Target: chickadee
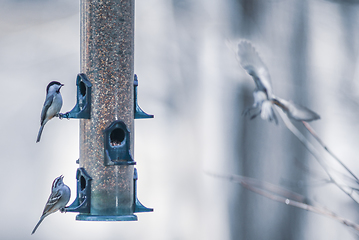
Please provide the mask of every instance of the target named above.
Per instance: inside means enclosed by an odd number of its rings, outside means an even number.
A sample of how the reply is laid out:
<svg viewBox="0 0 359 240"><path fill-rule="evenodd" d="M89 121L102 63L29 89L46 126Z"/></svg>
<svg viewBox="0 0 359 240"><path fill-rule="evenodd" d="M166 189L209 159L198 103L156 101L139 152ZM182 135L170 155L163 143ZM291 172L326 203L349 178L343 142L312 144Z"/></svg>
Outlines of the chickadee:
<svg viewBox="0 0 359 240"><path fill-rule="evenodd" d="M242 40L238 45L238 53L240 64L254 80L256 85L256 88L253 93L254 99L254 104L243 112L246 116L252 110L256 110L259 112L252 114L251 120L260 114L262 119L272 121L278 122L277 118L272 107L274 103L286 113L289 118L300 121L310 121L320 119L319 115L305 107L298 105L275 96L272 93L271 81L268 69L262 61L255 49L249 41Z"/></svg>
<svg viewBox="0 0 359 240"><path fill-rule="evenodd" d="M49 120L58 115L61 109L62 105L62 97L60 91L61 87L65 85L60 83L61 82L53 81L48 84L46 92L47 92L46 97L43 108L42 107L41 118L41 126L38 133L37 140L36 142L39 142L41 137L42 132L45 125Z"/></svg>
<svg viewBox="0 0 359 240"><path fill-rule="evenodd" d="M69 202L71 194L71 191L69 187L63 183L63 176L61 175L54 180L52 184L52 188L51 193L44 209L42 215L40 219L33 230L31 234L34 234L37 229L41 223L44 219L46 217L52 213L53 213L59 210L63 210L68 202Z"/></svg>

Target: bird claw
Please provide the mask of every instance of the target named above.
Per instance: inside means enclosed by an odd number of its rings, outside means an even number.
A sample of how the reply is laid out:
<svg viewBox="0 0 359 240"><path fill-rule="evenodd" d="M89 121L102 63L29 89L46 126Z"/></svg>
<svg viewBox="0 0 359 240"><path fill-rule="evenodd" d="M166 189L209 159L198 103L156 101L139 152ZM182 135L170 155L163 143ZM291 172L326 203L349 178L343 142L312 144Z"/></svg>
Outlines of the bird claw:
<svg viewBox="0 0 359 240"><path fill-rule="evenodd" d="M249 108L245 109L242 113L242 116L247 116L249 113L251 109Z"/></svg>
<svg viewBox="0 0 359 240"><path fill-rule="evenodd" d="M64 113L59 113L54 116L58 117L60 119L66 118L69 119L68 117L68 113L62 114Z"/></svg>
<svg viewBox="0 0 359 240"><path fill-rule="evenodd" d="M244 116L250 115L250 120L251 120L258 116L261 112L260 110L257 112L253 114L251 114L252 109L253 110L255 110L258 108L256 107L251 106L251 107L246 108L242 113L243 117Z"/></svg>
<svg viewBox="0 0 359 240"><path fill-rule="evenodd" d="M65 207L59 209L61 213L66 213L67 212Z"/></svg>
<svg viewBox="0 0 359 240"><path fill-rule="evenodd" d="M258 113L253 114L250 118L250 120L252 120L258 116L261 112L260 110Z"/></svg>
<svg viewBox="0 0 359 240"><path fill-rule="evenodd" d="M245 116L249 115L251 111L257 109L257 107L252 106L247 108L242 112L243 117L244 116Z"/></svg>

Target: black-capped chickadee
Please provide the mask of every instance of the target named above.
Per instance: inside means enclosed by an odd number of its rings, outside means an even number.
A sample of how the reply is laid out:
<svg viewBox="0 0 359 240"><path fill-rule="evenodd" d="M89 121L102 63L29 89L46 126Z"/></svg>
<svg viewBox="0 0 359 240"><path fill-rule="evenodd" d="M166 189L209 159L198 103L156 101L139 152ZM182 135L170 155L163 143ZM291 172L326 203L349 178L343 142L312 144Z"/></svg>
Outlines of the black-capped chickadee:
<svg viewBox="0 0 359 240"><path fill-rule="evenodd" d="M257 110L258 112L253 114L250 119L252 119L261 114L261 119L278 122L277 118L272 107L274 103L286 113L289 118L300 121L309 121L316 120L320 118L318 114L305 107L298 105L275 96L272 91L270 75L268 70L264 63L263 63L255 49L249 41L243 40L238 44L238 53L240 64L254 80L256 85L256 88L253 93L254 99L254 104L243 112L246 116L251 110Z"/></svg>
<svg viewBox="0 0 359 240"><path fill-rule="evenodd" d="M42 215L40 219L33 230L31 234L34 234L37 229L41 223L44 219L46 217L52 213L53 213L59 210L61 211L65 208L67 203L69 202L71 195L71 191L69 187L63 183L63 177L62 175L58 177L53 181L52 186L51 193L44 209Z"/></svg>
<svg viewBox="0 0 359 240"><path fill-rule="evenodd" d="M38 133L37 140L36 142L39 142L41 137L42 132L45 125L49 120L58 115L61 109L62 105L62 97L60 91L61 87L65 85L60 83L61 82L53 81L48 84L46 92L46 97L43 108L42 107L41 118L41 126Z"/></svg>

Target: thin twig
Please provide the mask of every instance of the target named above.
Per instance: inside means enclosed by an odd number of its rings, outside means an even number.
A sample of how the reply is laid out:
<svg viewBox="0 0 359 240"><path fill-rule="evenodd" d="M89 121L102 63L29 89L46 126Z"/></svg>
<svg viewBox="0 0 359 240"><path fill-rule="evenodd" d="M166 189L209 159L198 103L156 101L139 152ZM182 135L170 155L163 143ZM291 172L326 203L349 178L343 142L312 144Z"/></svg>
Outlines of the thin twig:
<svg viewBox="0 0 359 240"><path fill-rule="evenodd" d="M226 174L226 175L207 172L207 174L214 177L227 179L240 184L247 189L251 191L273 200L279 202L299 208L326 216L335 220L359 232L359 225L342 217L327 209L321 206L315 206L307 203L308 199L301 195L272 184L252 178L241 176L242 175ZM291 199L292 196L296 199Z"/></svg>
<svg viewBox="0 0 359 240"><path fill-rule="evenodd" d="M333 177L328 168L319 156L319 154L315 147L309 142L306 138L292 123L288 118L282 111L278 111L281 118L285 124L286 126L300 141L308 150L322 167L324 171L325 171L332 182L342 191L349 196L352 200L358 204L359 204L359 203L352 195L352 193L347 192Z"/></svg>
<svg viewBox="0 0 359 240"><path fill-rule="evenodd" d="M320 174L312 169L313 168L310 168L302 162L296 159L295 158L295 162L296 166L304 171L312 177L316 179L317 180L319 180L324 183L331 183L330 179L322 179L324 178L319 176L322 174ZM349 186L347 183L347 187L351 188L353 190L358 191L358 186L359 188L357 181L350 176L335 169L329 166L327 166L331 169L329 170L337 175L335 176L339 176L346 180L348 183L350 180L350 183L355 185L355 187Z"/></svg>
<svg viewBox="0 0 359 240"><path fill-rule="evenodd" d="M303 124L310 133L318 142L337 162L342 165L342 166L348 173L354 177L357 183L359 183L359 180L341 160L330 150L327 146L319 137L314 130L310 125L308 122L302 121Z"/></svg>

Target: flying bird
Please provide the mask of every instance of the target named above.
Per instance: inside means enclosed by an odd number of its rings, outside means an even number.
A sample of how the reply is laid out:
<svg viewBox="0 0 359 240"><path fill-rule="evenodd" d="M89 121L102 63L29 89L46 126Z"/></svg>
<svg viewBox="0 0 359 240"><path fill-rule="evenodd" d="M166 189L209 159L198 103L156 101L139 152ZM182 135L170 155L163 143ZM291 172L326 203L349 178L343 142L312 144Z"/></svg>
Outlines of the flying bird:
<svg viewBox="0 0 359 240"><path fill-rule="evenodd" d="M238 44L238 55L240 64L254 80L256 87L253 93L254 99L253 105L245 110L244 115L250 114L252 110L257 111L251 115L251 120L260 114L262 119L275 122L277 125L278 121L273 109L273 105L276 105L286 113L289 118L299 121L312 121L321 118L318 114L307 108L275 96L272 91L271 80L269 72L266 66L261 59L252 44L249 41L243 40Z"/></svg>

